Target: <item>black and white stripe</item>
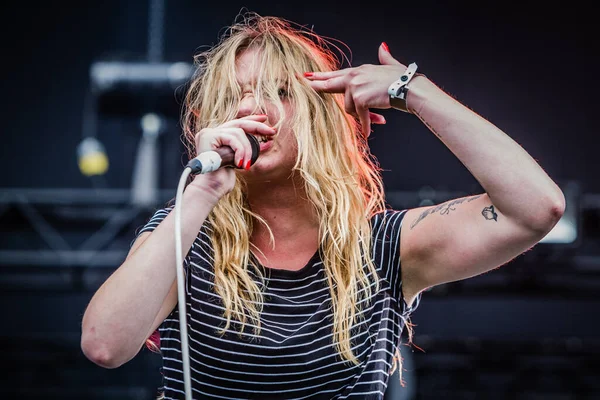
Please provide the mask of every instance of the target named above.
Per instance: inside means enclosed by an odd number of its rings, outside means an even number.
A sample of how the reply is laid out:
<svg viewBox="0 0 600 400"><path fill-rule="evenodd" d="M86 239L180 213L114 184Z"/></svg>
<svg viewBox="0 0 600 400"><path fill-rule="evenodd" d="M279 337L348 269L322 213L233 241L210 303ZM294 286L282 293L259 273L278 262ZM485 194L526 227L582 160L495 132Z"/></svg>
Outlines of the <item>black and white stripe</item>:
<svg viewBox="0 0 600 400"><path fill-rule="evenodd" d="M204 225L186 257L186 287L191 376L194 399L383 399L393 358L408 316L418 305L419 297L409 309L402 297L399 248L400 230L405 211L389 210L372 218L373 244L372 256L376 265L381 289L370 298L367 306L361 310L359 323L353 327L352 349L359 361L359 365L350 364L339 356L333 345L333 324L329 290L322 262L317 253L300 271L287 271L261 267L266 279L260 335L255 335L253 324L246 324L243 332L239 333L240 324L235 320L228 331L222 336L217 332L225 323L223 303L214 290L213 256L209 236L211 230L208 224ZM163 359L164 393L166 399L182 399L184 395L178 308L176 307L159 328ZM158 210L138 234L151 231L172 211L171 207ZM257 277L252 273L258 284L262 286Z"/></svg>

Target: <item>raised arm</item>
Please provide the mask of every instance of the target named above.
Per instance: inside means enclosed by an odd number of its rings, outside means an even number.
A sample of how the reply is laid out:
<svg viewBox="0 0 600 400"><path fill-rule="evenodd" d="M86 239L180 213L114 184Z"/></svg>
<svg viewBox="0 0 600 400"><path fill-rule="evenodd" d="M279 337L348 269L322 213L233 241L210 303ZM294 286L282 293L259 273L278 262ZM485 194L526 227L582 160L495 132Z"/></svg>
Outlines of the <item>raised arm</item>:
<svg viewBox="0 0 600 400"><path fill-rule="evenodd" d="M524 149L500 129L451 97L425 77L416 76L411 83L407 101L409 111L416 115L457 157L480 183L486 193L476 196L452 200L441 205L407 211L401 237L401 252L403 259L403 279L405 295L410 298L424 288L446 282L459 280L483 273L507 262L539 242L556 224L564 212L565 200L562 192L556 184Z"/></svg>
<svg viewBox="0 0 600 400"><path fill-rule="evenodd" d="M565 200L561 190L527 152L500 129L450 96L424 76L415 76L410 83L407 99L408 110L421 120L463 164L486 191L476 196L452 200L441 205L409 210L404 219L401 234L401 247L403 292L409 305L421 290L445 282L460 280L486 272L507 262L539 242L556 224L564 212ZM330 72L309 72L306 76L313 89L345 94L346 111L360 118L365 132L369 133L371 123L381 122L381 117L368 110L372 108L390 108L387 88L403 74L407 68L391 56L384 43L379 49L380 65L367 65Z"/></svg>

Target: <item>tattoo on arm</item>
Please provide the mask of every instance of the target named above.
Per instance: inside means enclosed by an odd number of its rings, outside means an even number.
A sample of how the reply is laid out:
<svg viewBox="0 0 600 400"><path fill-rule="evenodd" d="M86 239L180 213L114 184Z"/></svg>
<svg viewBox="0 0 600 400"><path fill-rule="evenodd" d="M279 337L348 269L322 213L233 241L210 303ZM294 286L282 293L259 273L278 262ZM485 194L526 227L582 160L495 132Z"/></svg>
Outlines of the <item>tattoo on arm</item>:
<svg viewBox="0 0 600 400"><path fill-rule="evenodd" d="M421 213L417 219L411 224L410 228L412 229L421 221L429 215L435 213L439 211L440 215L445 215L450 213L450 211L454 211L456 206L465 202L471 202L482 196L478 195L476 196L468 197L457 199L443 203L435 207L430 208Z"/></svg>
<svg viewBox="0 0 600 400"><path fill-rule="evenodd" d="M419 113L419 110L414 110L414 115L416 115L426 126L429 130L433 133L441 140L442 138L440 134L436 131L433 128Z"/></svg>
<svg viewBox="0 0 600 400"><path fill-rule="evenodd" d="M497 222L497 217L498 217L497 213L496 213L493 205L486 207L482 210L482 214L486 220L493 220Z"/></svg>

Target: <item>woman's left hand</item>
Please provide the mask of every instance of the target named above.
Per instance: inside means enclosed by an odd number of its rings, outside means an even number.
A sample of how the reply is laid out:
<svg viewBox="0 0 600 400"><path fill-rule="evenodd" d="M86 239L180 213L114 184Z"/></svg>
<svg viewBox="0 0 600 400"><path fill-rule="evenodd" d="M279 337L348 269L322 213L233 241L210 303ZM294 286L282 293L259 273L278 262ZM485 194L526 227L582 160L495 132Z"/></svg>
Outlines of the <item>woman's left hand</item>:
<svg viewBox="0 0 600 400"><path fill-rule="evenodd" d="M358 118L361 123L363 132L367 137L371 131L371 123L378 124L385 124L385 118L381 115L369 111L370 108L387 109L391 107L388 92L389 86L401 76L407 68L391 56L386 44L382 43L379 48L378 54L381 65L365 64L357 67L347 68L329 72L306 72L305 77L309 80L309 84L314 90L330 93L344 93L346 112Z"/></svg>

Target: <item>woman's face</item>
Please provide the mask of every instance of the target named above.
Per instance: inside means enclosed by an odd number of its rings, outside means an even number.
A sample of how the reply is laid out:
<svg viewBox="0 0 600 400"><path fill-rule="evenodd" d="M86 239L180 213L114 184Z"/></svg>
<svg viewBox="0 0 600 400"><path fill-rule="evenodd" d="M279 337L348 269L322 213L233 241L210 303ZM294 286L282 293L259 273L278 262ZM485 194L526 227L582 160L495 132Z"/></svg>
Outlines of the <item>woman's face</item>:
<svg viewBox="0 0 600 400"><path fill-rule="evenodd" d="M297 157L297 142L289 123L293 117L293 109L286 93L282 90L280 96L286 115L276 134L266 143L261 145L261 151L257 161L248 171L237 170L246 177L248 182L271 181L279 179L288 179ZM279 122L280 116L276 106L267 99L263 102L265 109L257 109L256 100L253 93L253 89L259 75L261 66L258 49L250 48L239 54L236 63L236 78L242 90L243 96L238 108L237 119L252 114L266 114L268 118L265 124L272 126Z"/></svg>

